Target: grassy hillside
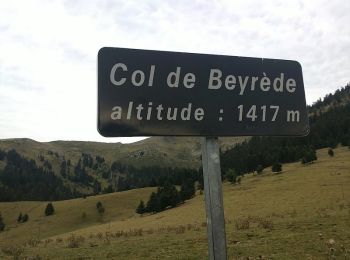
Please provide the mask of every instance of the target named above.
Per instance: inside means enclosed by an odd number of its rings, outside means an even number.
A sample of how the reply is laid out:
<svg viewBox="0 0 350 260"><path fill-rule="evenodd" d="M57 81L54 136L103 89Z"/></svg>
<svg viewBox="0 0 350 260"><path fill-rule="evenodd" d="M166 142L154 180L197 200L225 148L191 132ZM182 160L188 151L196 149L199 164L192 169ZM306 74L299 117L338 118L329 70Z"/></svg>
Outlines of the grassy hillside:
<svg viewBox="0 0 350 260"><path fill-rule="evenodd" d="M141 189L133 190L128 191L101 195L63 201L52 202L56 213L48 217L44 214L46 206L48 202L0 202L0 211L6 224L6 231L0 234L0 244L13 239L24 241L30 238L36 237L43 238L76 230L81 228L103 223L110 223L111 221L124 220L132 217L136 214L135 209L141 199L147 200L150 194L156 188L145 188ZM29 215L29 221L25 223L18 223L17 218L20 212ZM101 216L97 211L96 204L100 201L105 209L105 213Z"/></svg>
<svg viewBox="0 0 350 260"><path fill-rule="evenodd" d="M299 163L284 164L282 174L272 174L270 169L265 169L262 175L256 176L249 174L244 177L241 185L224 184L224 196L227 240L229 259L245 259L249 257L271 259L328 259L334 256L340 259L349 259L350 249L350 150L344 147L335 149L335 157L328 157L326 148L318 151L318 161L306 166ZM156 214L139 217L132 212L139 199L147 197L151 189L142 189L120 193L54 203L57 212L57 216L43 217L44 203L29 202L7 203L0 203L0 206L5 222L9 222L10 229L0 233L1 257L8 255L11 248L7 245L10 240L12 245L38 233L38 223L41 223L40 234L42 240L41 244L23 247L23 256L39 256L49 259L102 259L106 258L121 259L165 259L206 259L207 249L204 195L199 195L179 207ZM17 225L13 219L22 208L32 209L29 223ZM101 224L96 213L95 204L99 200L106 205L106 222ZM83 224L81 216L83 212L87 213L89 223ZM22 246L14 246L11 251L19 250Z"/></svg>

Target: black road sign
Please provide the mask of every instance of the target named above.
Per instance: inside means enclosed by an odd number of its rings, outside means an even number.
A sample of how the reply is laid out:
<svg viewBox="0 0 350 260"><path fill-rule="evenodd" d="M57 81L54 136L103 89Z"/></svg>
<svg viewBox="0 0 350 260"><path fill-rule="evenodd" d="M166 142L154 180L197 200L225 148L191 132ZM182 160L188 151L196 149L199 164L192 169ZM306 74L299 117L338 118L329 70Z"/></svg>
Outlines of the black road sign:
<svg viewBox="0 0 350 260"><path fill-rule="evenodd" d="M101 48L98 54L98 131L105 137L134 136L227 136L258 135L281 136L303 136L308 134L309 128L301 65L295 61L215 55L130 49L116 48Z"/></svg>

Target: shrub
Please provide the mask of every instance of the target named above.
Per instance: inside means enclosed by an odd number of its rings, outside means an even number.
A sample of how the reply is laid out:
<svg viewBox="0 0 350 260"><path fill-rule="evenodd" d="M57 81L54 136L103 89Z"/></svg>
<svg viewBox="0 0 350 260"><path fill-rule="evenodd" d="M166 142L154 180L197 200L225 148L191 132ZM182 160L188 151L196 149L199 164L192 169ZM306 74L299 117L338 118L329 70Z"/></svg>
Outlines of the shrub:
<svg viewBox="0 0 350 260"><path fill-rule="evenodd" d="M53 215L54 213L54 208L52 203L51 202L47 204L45 211L45 215L48 216Z"/></svg>
<svg viewBox="0 0 350 260"><path fill-rule="evenodd" d="M303 164L309 163L314 161L317 160L316 151L314 149L310 149L306 151L303 156L301 162Z"/></svg>
<svg viewBox="0 0 350 260"><path fill-rule="evenodd" d="M226 177L229 182L234 183L235 183L238 176L235 170L233 169L229 169L226 174Z"/></svg>
<svg viewBox="0 0 350 260"><path fill-rule="evenodd" d="M276 162L276 164L275 162L272 166L272 172L274 172L278 173L282 171L282 167L281 163Z"/></svg>
<svg viewBox="0 0 350 260"><path fill-rule="evenodd" d="M264 168L262 165L258 165L256 169L257 173L258 174L262 173L262 172Z"/></svg>
<svg viewBox="0 0 350 260"><path fill-rule="evenodd" d="M78 248L85 240L86 239L82 236L75 236L73 233L71 236L67 238L67 247L70 248Z"/></svg>
<svg viewBox="0 0 350 260"><path fill-rule="evenodd" d="M18 223L22 222L22 214L21 211L17 219L17 222L20 222Z"/></svg>
<svg viewBox="0 0 350 260"><path fill-rule="evenodd" d="M2 252L7 255L12 256L13 256L13 259L18 260L16 259L20 259L21 254L24 252L24 248L22 246L18 245L10 245L3 248L2 247Z"/></svg>
<svg viewBox="0 0 350 260"><path fill-rule="evenodd" d="M25 242L26 247L27 246L32 247L36 247L40 244L40 240L38 238L34 237L30 238Z"/></svg>
<svg viewBox="0 0 350 260"><path fill-rule="evenodd" d="M332 157L334 156L334 152L333 149L329 148L331 149L328 149L328 155Z"/></svg>
<svg viewBox="0 0 350 260"><path fill-rule="evenodd" d="M3 221L3 219L1 213L0 214L0 232L4 230L5 229L5 225Z"/></svg>
<svg viewBox="0 0 350 260"><path fill-rule="evenodd" d="M98 207L98 213L101 215L105 213L105 208L104 207L100 207L99 209Z"/></svg>
<svg viewBox="0 0 350 260"><path fill-rule="evenodd" d="M250 219L248 218L240 218L234 221L236 229L238 230L242 230L249 229L250 225Z"/></svg>
<svg viewBox="0 0 350 260"><path fill-rule="evenodd" d="M98 211L98 212L100 215L104 214L105 210L101 202L99 202L101 201L97 202L96 207Z"/></svg>
<svg viewBox="0 0 350 260"><path fill-rule="evenodd" d="M29 219L29 218L28 214L24 214L22 217L22 221L20 222L24 222L23 223L28 221Z"/></svg>
<svg viewBox="0 0 350 260"><path fill-rule="evenodd" d="M99 200L96 204L96 207L97 209L102 207L102 204Z"/></svg>

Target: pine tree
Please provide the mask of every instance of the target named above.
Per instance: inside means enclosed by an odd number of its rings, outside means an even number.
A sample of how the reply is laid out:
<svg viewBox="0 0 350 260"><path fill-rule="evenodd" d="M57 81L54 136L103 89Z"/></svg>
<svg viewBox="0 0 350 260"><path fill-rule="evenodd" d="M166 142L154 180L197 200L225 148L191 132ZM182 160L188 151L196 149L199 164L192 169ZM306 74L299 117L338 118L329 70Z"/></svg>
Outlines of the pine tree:
<svg viewBox="0 0 350 260"><path fill-rule="evenodd" d="M238 176L235 170L233 169L229 169L226 174L226 177L228 181L232 183L236 183L237 176Z"/></svg>
<svg viewBox="0 0 350 260"><path fill-rule="evenodd" d="M3 221L3 219L1 213L0 214L0 232L4 230L5 229L5 225Z"/></svg>
<svg viewBox="0 0 350 260"><path fill-rule="evenodd" d="M312 148L310 148L305 152L304 153L304 154L302 158L301 163L304 164L315 161L316 159L317 161L316 150Z"/></svg>
<svg viewBox="0 0 350 260"><path fill-rule="evenodd" d="M180 198L183 203L184 201L192 198L195 194L195 186L193 180L189 179L185 179L181 186L180 193Z"/></svg>
<svg viewBox="0 0 350 260"><path fill-rule="evenodd" d="M97 202L96 206L97 210L100 215L103 215L105 211L105 209L100 201L98 202Z"/></svg>
<svg viewBox="0 0 350 260"><path fill-rule="evenodd" d="M52 203L51 202L47 204L45 211L45 215L48 216L53 215L54 213L54 208Z"/></svg>
<svg viewBox="0 0 350 260"><path fill-rule="evenodd" d="M17 222L20 222L18 223L22 222L22 214L21 211L17 219Z"/></svg>
<svg viewBox="0 0 350 260"><path fill-rule="evenodd" d="M143 200L141 200L136 210L136 213L141 214L145 213L145 206Z"/></svg>
<svg viewBox="0 0 350 260"><path fill-rule="evenodd" d="M274 163L272 166L272 172L277 172L278 173L282 171L282 165L279 163Z"/></svg>
<svg viewBox="0 0 350 260"><path fill-rule="evenodd" d="M29 218L28 214L24 214L22 217L22 222L21 220L22 223L27 222Z"/></svg>
<svg viewBox="0 0 350 260"><path fill-rule="evenodd" d="M156 193L154 192L152 192L149 199L147 203L146 211L149 212L159 212L160 210L160 202L158 197Z"/></svg>
<svg viewBox="0 0 350 260"><path fill-rule="evenodd" d="M262 173L262 172L264 168L261 164L259 164L256 169L256 170L258 174Z"/></svg>
<svg viewBox="0 0 350 260"><path fill-rule="evenodd" d="M332 157L334 156L334 152L333 149L330 148L328 151L328 155Z"/></svg>

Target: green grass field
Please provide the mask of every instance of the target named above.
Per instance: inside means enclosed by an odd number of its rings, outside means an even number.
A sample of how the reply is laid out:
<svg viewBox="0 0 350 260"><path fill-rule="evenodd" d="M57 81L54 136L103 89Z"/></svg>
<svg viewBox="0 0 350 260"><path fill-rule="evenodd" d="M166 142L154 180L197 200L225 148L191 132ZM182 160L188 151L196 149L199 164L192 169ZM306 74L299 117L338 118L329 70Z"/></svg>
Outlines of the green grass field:
<svg viewBox="0 0 350 260"><path fill-rule="evenodd" d="M176 208L152 215L139 216L133 212L140 199L147 199L152 189L147 188L137 190L59 202L54 202L55 216L44 217L45 202L28 202L0 203L0 209L7 229L0 233L0 258L13 259L13 255L33 258L39 256L43 259L197 259L207 259L207 246L204 195L198 194L195 198ZM335 157L329 157L326 149L318 151L318 160L314 163L305 166L298 163L284 164L282 174L272 174L270 169L265 169L261 175L246 174L240 185L223 184L226 223L227 243L229 259L288 259L350 259L350 150L345 147L335 149ZM29 214L29 222L19 224L15 221L20 211ZM96 201L101 201L106 210L103 217L99 216L96 209Z"/></svg>

